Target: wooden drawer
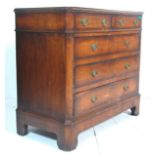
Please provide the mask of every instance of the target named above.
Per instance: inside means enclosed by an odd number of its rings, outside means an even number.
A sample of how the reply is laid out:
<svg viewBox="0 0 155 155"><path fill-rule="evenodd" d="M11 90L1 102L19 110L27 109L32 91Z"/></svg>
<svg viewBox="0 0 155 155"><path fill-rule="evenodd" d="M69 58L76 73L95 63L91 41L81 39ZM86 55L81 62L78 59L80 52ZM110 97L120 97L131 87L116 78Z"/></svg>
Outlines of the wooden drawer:
<svg viewBox="0 0 155 155"><path fill-rule="evenodd" d="M123 74L127 74L126 73L138 70L139 62L139 56L132 56L134 57L130 57L121 59L113 60L105 62L95 63L97 64L82 65L75 68L75 81L76 87L79 87L84 85L89 84L93 82L97 82L101 80L105 80L110 78L114 78Z"/></svg>
<svg viewBox="0 0 155 155"><path fill-rule="evenodd" d="M119 35L109 36L91 37L84 37L76 38L75 41L75 57L78 58L82 58L101 55L108 53L115 52L119 52L126 51L139 50L139 35L137 34L131 34L129 35Z"/></svg>
<svg viewBox="0 0 155 155"><path fill-rule="evenodd" d="M122 35L112 36L111 38L110 49L108 49L112 52L117 52L126 51L135 50L139 50L140 38L138 34L133 34L131 35Z"/></svg>
<svg viewBox="0 0 155 155"><path fill-rule="evenodd" d="M112 21L112 28L137 28L141 27L141 20L142 16L141 15L135 16L131 16L119 15L115 15L117 16L113 16Z"/></svg>
<svg viewBox="0 0 155 155"><path fill-rule="evenodd" d="M102 107L106 106L104 107L108 106L114 102L118 101L125 98L130 97L136 94L138 90L138 79L136 78L130 78L132 79L127 79L109 84L109 85L99 87L95 89L89 90L75 95L75 104L76 108L75 109L75 113L78 117L79 114L85 113L93 108L98 107L96 106L101 105Z"/></svg>
<svg viewBox="0 0 155 155"><path fill-rule="evenodd" d="M100 15L96 14L98 15L86 14L77 14L75 17L75 28L78 29L82 30L95 29L107 29L111 27L111 17L108 15Z"/></svg>
<svg viewBox="0 0 155 155"><path fill-rule="evenodd" d="M103 36L101 37L92 37L76 38L75 41L75 56L76 58L80 58L94 56L101 55L110 51L108 51L109 49L109 38L107 37L103 37Z"/></svg>

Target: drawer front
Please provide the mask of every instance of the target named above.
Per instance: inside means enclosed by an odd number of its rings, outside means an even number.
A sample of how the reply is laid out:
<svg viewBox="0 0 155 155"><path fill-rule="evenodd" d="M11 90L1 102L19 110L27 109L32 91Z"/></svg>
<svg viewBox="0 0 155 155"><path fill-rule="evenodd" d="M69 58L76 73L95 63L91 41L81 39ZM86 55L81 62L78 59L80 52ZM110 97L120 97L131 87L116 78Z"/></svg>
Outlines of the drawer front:
<svg viewBox="0 0 155 155"><path fill-rule="evenodd" d="M109 48L109 41L108 37L91 37L87 38L83 37L85 38L76 38L75 41L75 57L80 58L84 57L95 56L103 54L108 52Z"/></svg>
<svg viewBox="0 0 155 155"><path fill-rule="evenodd" d="M133 34L135 35L122 35L114 36L111 38L111 42L110 51L115 52L127 51L134 50L139 50L140 36L137 34Z"/></svg>
<svg viewBox="0 0 155 155"><path fill-rule="evenodd" d="M114 16L112 19L112 28L137 28L141 27L141 20L142 16L141 15L137 16L125 16L119 15L121 16L117 15L119 16Z"/></svg>
<svg viewBox="0 0 155 155"><path fill-rule="evenodd" d="M75 70L75 83L76 87L79 87L84 85L94 83L92 82L97 82L102 80L106 80L110 78L114 78L123 74L127 74L126 73L138 70L139 62L139 58L138 56L134 56L132 57L124 58L122 59L112 60L108 62L93 64L85 65L76 67Z"/></svg>
<svg viewBox="0 0 155 155"><path fill-rule="evenodd" d="M78 117L79 114L83 114L96 107L101 105L103 107L109 106L111 104L122 99L124 99L132 96L136 94L138 90L138 79L136 78L132 78L130 79L126 79L121 81L115 82L105 86L99 87L98 88L83 92L75 95L75 113Z"/></svg>
<svg viewBox="0 0 155 155"><path fill-rule="evenodd" d="M111 17L108 15L100 15L84 14L77 14L75 18L75 28L78 29L82 30L95 29L107 29L111 27Z"/></svg>
<svg viewBox="0 0 155 155"><path fill-rule="evenodd" d="M139 38L140 38L138 34L134 34L130 35L117 35L109 37L110 36L92 37L88 37L90 38L85 37L81 38L76 38L75 41L75 57L77 58L81 58L95 56L102 55L107 53L116 52L128 51L137 50L139 49Z"/></svg>

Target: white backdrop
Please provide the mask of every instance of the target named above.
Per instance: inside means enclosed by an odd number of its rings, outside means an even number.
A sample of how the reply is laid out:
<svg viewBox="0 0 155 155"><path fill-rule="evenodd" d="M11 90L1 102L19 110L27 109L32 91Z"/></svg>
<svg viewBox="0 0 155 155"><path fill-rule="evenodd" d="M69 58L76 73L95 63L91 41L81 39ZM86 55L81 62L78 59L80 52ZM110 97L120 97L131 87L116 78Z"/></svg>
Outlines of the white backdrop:
<svg viewBox="0 0 155 155"><path fill-rule="evenodd" d="M11 1L5 0L0 7L1 13L1 31L1 42L4 46L5 50L5 79L6 84L5 89L6 87L5 94L5 123L6 129L12 132L15 132L15 113L10 113L16 109L16 69L15 60L16 62L15 55L15 31L14 33L15 25L15 16L13 12L14 8L33 7L43 7L66 6L87 7L107 9L137 11L144 11L143 20L142 42L141 53L141 57L140 88L140 92L142 96L143 102L144 104L148 104L148 106L152 106L153 101L155 101L154 97L154 93L155 81L154 83L155 75L155 62L154 58L155 54L155 42L154 44L155 36L155 29L154 31L155 23L155 4L154 0L32 0L17 0ZM1 53L2 57L4 55Z"/></svg>

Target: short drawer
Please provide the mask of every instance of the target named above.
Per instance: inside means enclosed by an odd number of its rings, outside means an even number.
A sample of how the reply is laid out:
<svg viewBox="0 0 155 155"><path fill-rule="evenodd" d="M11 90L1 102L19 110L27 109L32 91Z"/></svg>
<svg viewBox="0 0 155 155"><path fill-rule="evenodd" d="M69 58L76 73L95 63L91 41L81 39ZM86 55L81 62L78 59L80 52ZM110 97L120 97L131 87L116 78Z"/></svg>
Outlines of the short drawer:
<svg viewBox="0 0 155 155"><path fill-rule="evenodd" d="M124 58L120 59L112 60L106 62L102 62L94 64L82 65L75 68L75 83L76 87L79 87L85 85L90 84L94 82L98 82L102 80L106 80L110 78L114 78L117 76L118 76L129 73L130 72L138 70L139 64L139 56L131 56L133 57Z"/></svg>
<svg viewBox="0 0 155 155"><path fill-rule="evenodd" d="M101 105L103 107L110 106L108 105L115 103L113 102L119 101L122 99L124 99L133 96L137 93L138 89L138 81L137 76L136 78L132 78L112 83L111 84L99 87L98 88L83 92L75 95L75 113L77 116L81 114L87 113L89 110L93 110L93 108L97 108L96 107Z"/></svg>
<svg viewBox="0 0 155 155"><path fill-rule="evenodd" d="M119 15L115 15L117 16L113 16L112 19L112 28L137 28L141 27L141 20L142 16L141 15L135 16L131 16Z"/></svg>
<svg viewBox="0 0 155 155"><path fill-rule="evenodd" d="M88 14L77 14L75 17L75 28L81 30L97 29L107 29L111 27L111 19L110 15L100 15L96 14L98 15Z"/></svg>
<svg viewBox="0 0 155 155"><path fill-rule="evenodd" d="M112 36L111 38L110 47L109 45L109 50L112 52L118 52L135 50L139 50L140 42L140 36L137 34L134 34L130 35L120 35Z"/></svg>

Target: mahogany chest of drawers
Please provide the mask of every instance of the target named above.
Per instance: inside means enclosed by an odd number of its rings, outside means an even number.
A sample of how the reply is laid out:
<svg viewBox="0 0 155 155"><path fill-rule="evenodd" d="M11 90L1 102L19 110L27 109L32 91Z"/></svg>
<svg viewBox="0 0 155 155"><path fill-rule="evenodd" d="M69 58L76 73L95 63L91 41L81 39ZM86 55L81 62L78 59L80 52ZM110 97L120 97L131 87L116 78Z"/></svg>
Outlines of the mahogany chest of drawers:
<svg viewBox="0 0 155 155"><path fill-rule="evenodd" d="M77 137L80 132L89 128L120 113L130 109L132 115L138 115L139 111L139 102L140 96L138 91L139 83L140 51L141 30L142 16L142 12L128 12L110 11L98 9L77 8L69 7L63 7L61 8L42 8L20 9L15 9L16 17L16 36L17 70L18 103L17 114L17 130L18 134L23 135L27 134L28 125L34 126L43 130L56 134L59 148L63 150L71 150L75 148L77 144Z"/></svg>

